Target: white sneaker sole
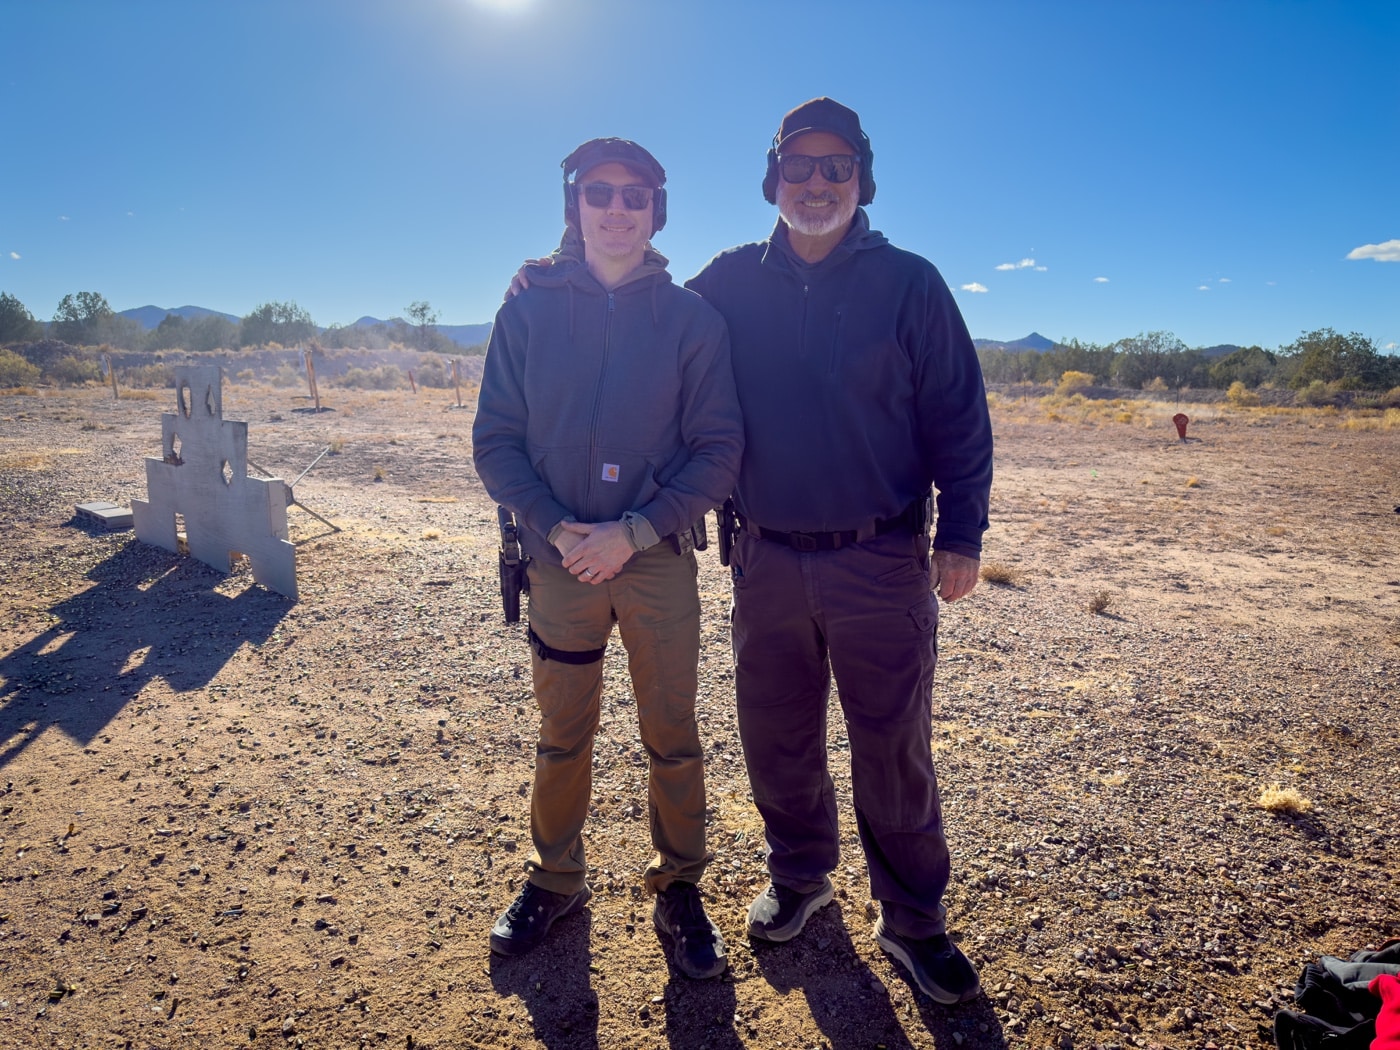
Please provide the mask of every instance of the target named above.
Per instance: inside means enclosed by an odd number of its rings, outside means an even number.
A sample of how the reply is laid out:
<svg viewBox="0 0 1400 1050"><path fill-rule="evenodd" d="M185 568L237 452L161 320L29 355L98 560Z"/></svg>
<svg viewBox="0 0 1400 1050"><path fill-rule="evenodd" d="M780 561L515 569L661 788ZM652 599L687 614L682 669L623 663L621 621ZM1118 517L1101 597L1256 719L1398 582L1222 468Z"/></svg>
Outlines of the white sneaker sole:
<svg viewBox="0 0 1400 1050"><path fill-rule="evenodd" d="M803 906L791 922L785 927L769 930L751 920L748 927L748 932L751 937L773 943L784 943L794 938L801 933L810 917L834 899L834 887L828 878L824 887L805 902Z"/></svg>

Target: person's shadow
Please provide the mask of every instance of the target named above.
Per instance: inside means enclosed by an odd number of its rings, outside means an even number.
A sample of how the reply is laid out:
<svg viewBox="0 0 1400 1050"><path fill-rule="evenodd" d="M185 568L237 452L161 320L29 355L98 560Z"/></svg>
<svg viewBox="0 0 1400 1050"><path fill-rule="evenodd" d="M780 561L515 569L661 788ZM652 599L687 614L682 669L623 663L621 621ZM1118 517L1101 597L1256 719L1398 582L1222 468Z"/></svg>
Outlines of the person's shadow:
<svg viewBox="0 0 1400 1050"><path fill-rule="evenodd" d="M48 608L53 624L0 658L0 769L16 758L46 727L55 726L77 744L87 747L149 682L161 677L174 693L205 688L243 643L259 644L267 640L293 603L282 596L251 584L236 596L221 595L212 588L226 577L191 558L177 556L132 538L86 574L95 585Z"/></svg>
<svg viewBox="0 0 1400 1050"><path fill-rule="evenodd" d="M550 928L548 947L523 956L507 957L492 953L489 960L490 981L497 995L518 997L526 1005L536 1038L551 1050L598 1050L599 1002L590 980L592 914L586 909L576 915L567 917Z"/></svg>
<svg viewBox="0 0 1400 1050"><path fill-rule="evenodd" d="M753 941L754 957L765 979L779 992L802 991L812 1018L833 1050L862 1050L878 1043L891 1050L912 1050L913 1045L900 1022L885 986L857 952L851 940L839 901L814 913L797 939L779 945ZM908 985L922 1024L933 1036L936 1047L1003 1048L1007 1045L998 1018L985 996L954 1008L940 1006L918 990L900 966L895 970ZM951 1024L953 1009L958 1013L958 1024ZM955 1028L962 1036L962 1043L954 1036Z"/></svg>

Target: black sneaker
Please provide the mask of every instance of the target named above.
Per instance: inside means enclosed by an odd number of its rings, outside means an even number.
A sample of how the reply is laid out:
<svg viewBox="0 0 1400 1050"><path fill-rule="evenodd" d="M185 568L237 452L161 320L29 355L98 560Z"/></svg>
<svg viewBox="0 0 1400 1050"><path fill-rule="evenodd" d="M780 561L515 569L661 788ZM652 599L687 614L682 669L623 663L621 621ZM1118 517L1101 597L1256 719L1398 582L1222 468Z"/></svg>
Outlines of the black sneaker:
<svg viewBox="0 0 1400 1050"><path fill-rule="evenodd" d="M977 972L965 955L943 934L918 940L901 936L887 929L882 914L875 925L874 935L879 945L905 967L921 990L936 1002L946 1005L969 1001L980 993L980 984Z"/></svg>
<svg viewBox="0 0 1400 1050"><path fill-rule="evenodd" d="M510 956L524 954L538 945L545 937L554 922L582 909L592 896L591 889L585 885L580 891L570 896L549 891L527 882L517 898L497 920L490 934L490 949L497 953Z"/></svg>
<svg viewBox="0 0 1400 1050"><path fill-rule="evenodd" d="M833 899L834 888L829 878L824 878L822 885L815 890L804 894L772 881L753 902L748 913L748 931L751 937L772 942L786 942L799 934L812 914Z"/></svg>
<svg viewBox="0 0 1400 1050"><path fill-rule="evenodd" d="M676 880L657 894L653 917L657 930L673 941L672 960L686 976L696 979L705 979L719 975L727 967L727 954L720 930L707 918L697 887L692 883Z"/></svg>

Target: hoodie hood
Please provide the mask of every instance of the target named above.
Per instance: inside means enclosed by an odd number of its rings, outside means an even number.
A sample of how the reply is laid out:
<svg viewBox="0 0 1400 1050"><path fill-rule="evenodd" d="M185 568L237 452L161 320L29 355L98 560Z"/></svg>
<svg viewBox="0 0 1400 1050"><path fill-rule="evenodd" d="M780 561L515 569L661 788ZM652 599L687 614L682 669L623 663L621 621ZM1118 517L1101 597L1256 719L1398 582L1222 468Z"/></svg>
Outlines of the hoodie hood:
<svg viewBox="0 0 1400 1050"><path fill-rule="evenodd" d="M551 255L552 265L527 267L527 274L532 285L537 283L545 287L558 287L566 285L582 287L589 284L601 288L588 270L585 261L585 247L581 234L571 225L566 227L559 246ZM669 260L649 245L644 250L642 263L623 280L615 291L644 280L662 275L667 282L671 279L668 272Z"/></svg>
<svg viewBox="0 0 1400 1050"><path fill-rule="evenodd" d="M551 255L552 265L526 267L529 283L545 288L567 288L569 295L569 332L571 336L575 333L574 295L578 294L593 295L607 294L584 262L584 244L581 234L571 225L566 227L559 247ZM669 260L649 245L644 250L642 262L612 291L616 295L650 288L651 310L654 323L659 323L657 289L672 282L668 269Z"/></svg>

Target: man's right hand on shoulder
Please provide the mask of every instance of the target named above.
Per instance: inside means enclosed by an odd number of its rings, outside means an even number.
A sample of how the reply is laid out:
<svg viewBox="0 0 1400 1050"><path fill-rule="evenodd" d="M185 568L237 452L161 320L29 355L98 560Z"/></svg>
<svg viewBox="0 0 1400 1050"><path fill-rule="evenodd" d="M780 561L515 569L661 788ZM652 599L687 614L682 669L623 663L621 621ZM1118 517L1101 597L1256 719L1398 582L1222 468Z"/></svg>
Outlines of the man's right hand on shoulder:
<svg viewBox="0 0 1400 1050"><path fill-rule="evenodd" d="M526 260L512 278L505 297L507 299L514 297L529 287L528 270L531 266L547 267L553 265L554 260L550 255L538 259Z"/></svg>

